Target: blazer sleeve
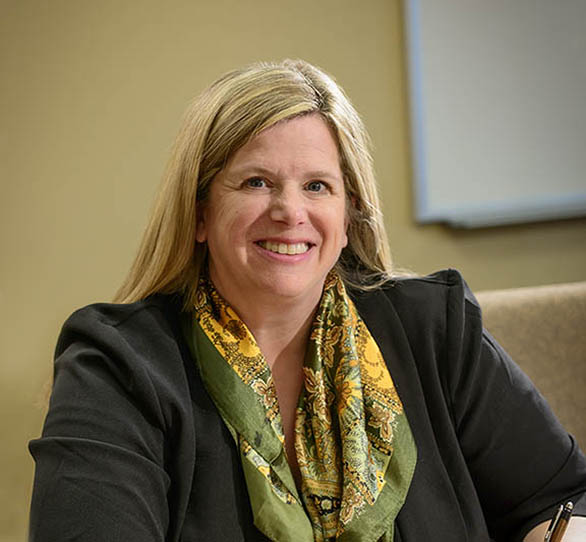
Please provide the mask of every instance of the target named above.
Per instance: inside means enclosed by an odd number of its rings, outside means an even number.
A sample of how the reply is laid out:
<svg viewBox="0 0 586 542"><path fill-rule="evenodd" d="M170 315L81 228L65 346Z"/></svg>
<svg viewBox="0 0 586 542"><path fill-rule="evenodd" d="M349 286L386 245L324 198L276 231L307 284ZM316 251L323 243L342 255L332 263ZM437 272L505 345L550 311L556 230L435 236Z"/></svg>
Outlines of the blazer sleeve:
<svg viewBox="0 0 586 542"><path fill-rule="evenodd" d="M566 500L579 501L586 489L586 461L573 437L564 430L544 399L529 379L488 332L483 329L480 309L475 299L458 273L452 271L453 277L449 291L447 319L450 360L447 378L455 426L459 441L483 508L491 536L496 540L521 540L534 525L550 519L557 505ZM577 503L576 514L586 515L586 498Z"/></svg>
<svg viewBox="0 0 586 542"><path fill-rule="evenodd" d="M140 328L142 324L131 319L110 321L108 315L95 306L76 312L65 324L58 342L54 372L54 384L48 413L41 438L30 442L29 448L36 462L36 468L30 517L30 542L73 541L84 542L95 541L156 542L166 540L169 524L168 492L171 480L166 470L166 457L170 452L164 435L173 418L162 397L166 382L165 377L154 374L143 344L131 339L135 327Z"/></svg>

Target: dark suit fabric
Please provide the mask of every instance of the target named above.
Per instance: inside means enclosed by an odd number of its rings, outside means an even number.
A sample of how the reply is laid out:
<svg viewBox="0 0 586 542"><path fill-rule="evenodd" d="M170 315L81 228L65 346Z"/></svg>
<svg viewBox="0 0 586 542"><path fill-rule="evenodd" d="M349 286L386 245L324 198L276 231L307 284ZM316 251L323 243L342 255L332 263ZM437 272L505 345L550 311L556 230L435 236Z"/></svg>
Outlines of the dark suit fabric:
<svg viewBox="0 0 586 542"><path fill-rule="evenodd" d="M258 541L267 540L254 526L238 452L230 435L205 390L181 331L181 298L157 294L141 302L126 305L96 304L77 311L65 323L56 350L54 389L42 437L30 443L36 465L30 533L30 541L192 542ZM563 430L537 390L494 340L482 328L480 310L457 271L443 271L427 277L396 280L375 291L351 294L359 311L380 348L402 401L417 445L417 465L407 499L397 519L396 542L520 540L531 527L550 518L559 501L578 500L586 489L586 461L572 437ZM586 498L577 504L578 513L584 514Z"/></svg>

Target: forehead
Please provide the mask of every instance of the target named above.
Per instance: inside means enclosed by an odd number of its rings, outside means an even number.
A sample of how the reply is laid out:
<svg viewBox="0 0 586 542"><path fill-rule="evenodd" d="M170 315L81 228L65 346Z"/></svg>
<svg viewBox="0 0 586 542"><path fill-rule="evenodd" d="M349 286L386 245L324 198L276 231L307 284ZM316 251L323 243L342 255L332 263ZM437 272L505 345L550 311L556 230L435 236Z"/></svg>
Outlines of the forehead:
<svg viewBox="0 0 586 542"><path fill-rule="evenodd" d="M332 170L333 174L340 174L340 160L337 143L332 130L325 120L318 114L311 114L282 121L268 128L254 137L234 153L227 165L229 169L251 166L276 167L292 166L325 167Z"/></svg>

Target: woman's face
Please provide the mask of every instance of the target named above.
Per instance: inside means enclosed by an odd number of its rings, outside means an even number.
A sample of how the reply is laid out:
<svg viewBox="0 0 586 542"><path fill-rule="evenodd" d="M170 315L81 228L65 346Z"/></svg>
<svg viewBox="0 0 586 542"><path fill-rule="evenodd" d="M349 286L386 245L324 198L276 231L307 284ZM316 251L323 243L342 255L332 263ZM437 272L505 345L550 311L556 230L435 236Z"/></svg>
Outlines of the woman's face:
<svg viewBox="0 0 586 542"><path fill-rule="evenodd" d="M342 249L347 243L345 190L337 146L329 127L319 115L313 114L281 122L262 132L237 151L211 183L208 199L198 217L197 240L208 244L211 279L225 299L240 310L252 302L295 300L317 304L320 298L325 277L338 260Z"/></svg>

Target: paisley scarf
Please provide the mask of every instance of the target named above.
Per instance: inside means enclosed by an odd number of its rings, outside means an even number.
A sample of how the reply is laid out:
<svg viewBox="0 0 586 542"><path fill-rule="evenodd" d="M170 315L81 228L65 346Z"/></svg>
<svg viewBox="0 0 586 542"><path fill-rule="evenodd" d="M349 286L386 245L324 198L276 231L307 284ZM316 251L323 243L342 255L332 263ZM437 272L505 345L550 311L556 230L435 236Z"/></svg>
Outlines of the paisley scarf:
<svg viewBox="0 0 586 542"><path fill-rule="evenodd" d="M244 323L204 276L200 281L189 341L205 385L239 449L256 526L272 540L317 542L352 541L392 541L394 532L394 521L405 499L415 466L416 450L400 399L378 347L352 303L339 276L332 271L326 279L322 296L312 325L304 363L304 384L296 410L295 449L301 473L301 491L297 490L287 459L277 395L271 372L253 336Z"/></svg>

